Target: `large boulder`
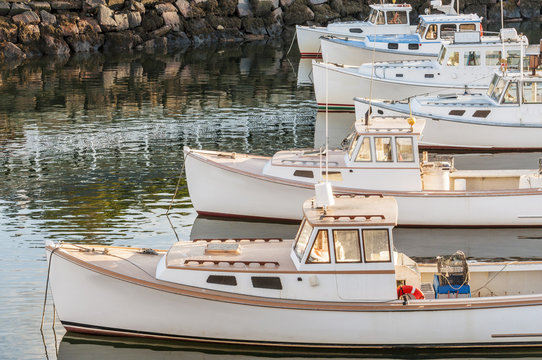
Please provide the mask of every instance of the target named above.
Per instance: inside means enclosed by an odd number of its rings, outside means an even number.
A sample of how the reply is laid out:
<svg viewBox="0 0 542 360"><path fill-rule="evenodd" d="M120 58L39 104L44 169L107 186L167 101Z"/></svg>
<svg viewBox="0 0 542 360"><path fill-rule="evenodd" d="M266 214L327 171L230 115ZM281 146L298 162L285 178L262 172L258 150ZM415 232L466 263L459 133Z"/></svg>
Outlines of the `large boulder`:
<svg viewBox="0 0 542 360"><path fill-rule="evenodd" d="M520 12L522 17L530 19L539 17L541 14L541 1L539 0L521 0L520 4L519 2L519 6Z"/></svg>
<svg viewBox="0 0 542 360"><path fill-rule="evenodd" d="M132 50L133 48L142 43L142 39L138 35L133 33L130 31L121 31L117 32L110 32L105 34L105 38L104 49L108 51L119 52Z"/></svg>
<svg viewBox="0 0 542 360"><path fill-rule="evenodd" d="M165 25L169 25L173 31L179 31L181 28L181 24L180 19L177 12L175 11L170 11L162 13L162 17Z"/></svg>
<svg viewBox="0 0 542 360"><path fill-rule="evenodd" d="M79 32L78 22L79 18L77 16L73 16L61 14L58 18L58 28L59 28L61 32L63 37L73 36L80 33Z"/></svg>
<svg viewBox="0 0 542 360"><path fill-rule="evenodd" d="M251 0L252 7L254 15L258 17L263 17L269 15L274 8L274 5L273 1L269 0Z"/></svg>
<svg viewBox="0 0 542 360"><path fill-rule="evenodd" d="M107 6L112 9L115 10L121 10L124 6L124 0L107 0Z"/></svg>
<svg viewBox="0 0 542 360"><path fill-rule="evenodd" d="M144 32L150 32L155 30L163 26L164 25L164 21L162 17L156 13L158 12L154 9L149 11L142 15L141 24L142 29L143 28Z"/></svg>
<svg viewBox="0 0 542 360"><path fill-rule="evenodd" d="M15 43L17 42L18 30L17 26L9 21L5 18L4 17L0 17L0 43L3 42L11 42Z"/></svg>
<svg viewBox="0 0 542 360"><path fill-rule="evenodd" d="M169 3L164 3L162 4L157 4L155 7L156 10L159 15L161 15L166 12L176 12L177 10L173 4Z"/></svg>
<svg viewBox="0 0 542 360"><path fill-rule="evenodd" d="M70 53L70 49L68 45L62 38L51 35L53 34L44 33L40 38L40 48L43 53L49 55L65 55Z"/></svg>
<svg viewBox="0 0 542 360"><path fill-rule="evenodd" d="M89 32L84 34L78 34L67 38L66 40L70 47L72 51L76 53L89 52L95 52L99 50L103 46L105 37L103 34L99 34L94 32Z"/></svg>
<svg viewBox="0 0 542 360"><path fill-rule="evenodd" d="M11 8L9 3L4 1L0 1L0 16L4 16L9 14Z"/></svg>
<svg viewBox="0 0 542 360"><path fill-rule="evenodd" d="M117 25L116 28L117 31L121 31L126 30L130 28L129 24L128 15L125 13L122 13L118 14L114 14L113 18Z"/></svg>
<svg viewBox="0 0 542 360"><path fill-rule="evenodd" d="M283 20L283 12L282 10L279 6L278 8L274 10L271 14L271 15L266 22L266 29L269 36L273 37L277 37L281 35L283 31L284 27Z"/></svg>
<svg viewBox="0 0 542 360"><path fill-rule="evenodd" d="M237 4L238 4L237 0L218 0L217 14L220 16L232 16L234 15L237 8ZM274 0L277 1L279 0Z"/></svg>
<svg viewBox="0 0 542 360"><path fill-rule="evenodd" d="M11 16L17 15L31 10L31 8L27 5L23 3L12 3L11 6L9 14Z"/></svg>
<svg viewBox="0 0 542 360"><path fill-rule="evenodd" d="M40 13L41 20L42 24L49 25L54 25L57 23L57 19L55 15L53 15L48 12L44 10L41 10Z"/></svg>
<svg viewBox="0 0 542 360"><path fill-rule="evenodd" d="M103 31L111 31L116 29L117 28L117 24L113 17L113 11L106 6L102 5L101 4L98 8L97 19L99 24Z"/></svg>
<svg viewBox="0 0 542 360"><path fill-rule="evenodd" d="M336 19L340 17L340 14L332 10L330 6L327 4L323 4L321 5L313 6L312 11L313 9L314 15L315 13L314 21L320 24L325 25L332 20Z"/></svg>
<svg viewBox="0 0 542 360"><path fill-rule="evenodd" d="M21 49L11 42L7 42L2 44L2 46L0 46L0 60L5 61L11 61L22 60L26 58L25 54Z"/></svg>
<svg viewBox="0 0 542 360"><path fill-rule="evenodd" d="M465 13L469 14L474 13L484 18L487 18L487 7L486 5L474 4L475 5L471 5L465 8Z"/></svg>
<svg viewBox="0 0 542 360"><path fill-rule="evenodd" d="M28 24L30 25L23 25L19 28L18 37L19 42L23 44L37 43L40 37L40 30L38 25L32 24Z"/></svg>
<svg viewBox="0 0 542 360"><path fill-rule="evenodd" d="M245 33L249 34L258 35L267 35L267 31L264 22L262 18L248 17L246 17L242 19L242 24L245 31Z"/></svg>
<svg viewBox="0 0 542 360"><path fill-rule="evenodd" d="M175 2L175 6L176 6L183 17L186 18L192 17L192 8L190 4L187 0L178 0Z"/></svg>
<svg viewBox="0 0 542 360"><path fill-rule="evenodd" d="M40 19L38 15L33 11L26 11L24 12L19 14L12 17L13 22L23 25L34 24L38 24L40 23Z"/></svg>
<svg viewBox="0 0 542 360"><path fill-rule="evenodd" d="M237 15L240 17L248 17L253 15L250 4L250 0L238 0L237 9Z"/></svg>
<svg viewBox="0 0 542 360"><path fill-rule="evenodd" d="M193 42L196 44L207 43L207 42L216 41L217 37L215 29L206 21L206 19L199 18L197 19L188 19L186 26L186 32L190 35L192 35Z"/></svg>
<svg viewBox="0 0 542 360"><path fill-rule="evenodd" d="M49 2L43 1L31 1L30 3L29 1L29 5L33 10L38 11L43 10L47 11L51 11L51 6Z"/></svg>
<svg viewBox="0 0 542 360"><path fill-rule="evenodd" d="M132 11L127 14L128 18L129 27L132 29L141 25L142 20L141 15L139 12L135 11Z"/></svg>
<svg viewBox="0 0 542 360"><path fill-rule="evenodd" d="M77 25L79 29L79 33L81 34L90 33L95 33L97 34L102 32L101 28L98 23L96 19L89 17L85 18L82 18L78 20Z"/></svg>
<svg viewBox="0 0 542 360"><path fill-rule="evenodd" d="M89 10L96 11L98 7L102 5L104 6L108 5L107 4L105 0L84 0L84 7L87 11Z"/></svg>
<svg viewBox="0 0 542 360"><path fill-rule="evenodd" d="M314 19L314 13L306 4L305 0L296 0L285 10L283 18L286 26L292 25L303 24Z"/></svg>
<svg viewBox="0 0 542 360"><path fill-rule="evenodd" d="M68 10L77 11L82 9L83 5L82 0L53 0L51 3L51 9L59 11Z"/></svg>
<svg viewBox="0 0 542 360"><path fill-rule="evenodd" d="M170 32L166 35L168 48L183 48L187 47L191 44L191 40L190 39L185 32Z"/></svg>

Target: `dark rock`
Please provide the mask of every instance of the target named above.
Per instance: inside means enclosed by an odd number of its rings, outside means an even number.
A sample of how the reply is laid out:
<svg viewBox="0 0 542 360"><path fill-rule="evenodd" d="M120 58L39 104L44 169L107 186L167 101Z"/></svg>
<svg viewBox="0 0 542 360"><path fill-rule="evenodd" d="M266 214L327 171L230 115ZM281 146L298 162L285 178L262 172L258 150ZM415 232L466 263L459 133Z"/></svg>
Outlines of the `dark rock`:
<svg viewBox="0 0 542 360"><path fill-rule="evenodd" d="M42 23L52 25L56 24L57 22L56 16L51 14L48 12L44 10L42 10L40 11L40 15L42 22Z"/></svg>
<svg viewBox="0 0 542 360"><path fill-rule="evenodd" d="M177 0L175 3L176 6L183 17L186 18L192 17L192 8L189 2L185 0Z"/></svg>
<svg viewBox="0 0 542 360"><path fill-rule="evenodd" d="M157 4L155 7L158 14L161 15L166 12L176 12L177 10L173 4L169 3L165 3L161 4Z"/></svg>
<svg viewBox="0 0 542 360"><path fill-rule="evenodd" d="M259 35L267 35L267 33L263 19L259 18L249 17L247 17L242 19L242 25L246 33L250 34Z"/></svg>
<svg viewBox="0 0 542 360"><path fill-rule="evenodd" d="M294 1L295 0L280 0L280 3L281 7L285 8L290 6Z"/></svg>
<svg viewBox="0 0 542 360"><path fill-rule="evenodd" d="M148 40L143 43L143 48L146 50L151 50L159 48L167 48L168 44L168 41L166 37L159 37L161 38L156 38Z"/></svg>
<svg viewBox="0 0 542 360"><path fill-rule="evenodd" d="M251 0L252 7L254 15L258 17L263 17L269 15L274 8L274 3L270 0Z"/></svg>
<svg viewBox="0 0 542 360"><path fill-rule="evenodd" d="M41 1L31 1L29 4L29 5L33 10L38 11L43 10L47 11L51 11L51 6L49 2Z"/></svg>
<svg viewBox="0 0 542 360"><path fill-rule="evenodd" d="M0 1L0 16L3 16L9 14L10 10L10 4L4 1Z"/></svg>
<svg viewBox="0 0 542 360"><path fill-rule="evenodd" d="M239 30L241 27L241 19L237 17L221 17L210 15L207 19L208 23L215 29L222 31L232 29Z"/></svg>
<svg viewBox="0 0 542 360"><path fill-rule="evenodd" d="M19 24L26 24L24 25L31 24L38 24L40 23L40 19L38 15L34 12L32 11L26 11L26 12L16 15L12 17L12 21Z"/></svg>
<svg viewBox="0 0 542 360"><path fill-rule="evenodd" d="M353 16L356 20L355 15L362 13L363 8L357 0L330 0L329 4L332 9L337 12L342 16L340 17ZM347 20L341 19L342 22Z"/></svg>
<svg viewBox="0 0 542 360"><path fill-rule="evenodd" d="M168 48L183 48L187 47L191 44L191 40L190 39L185 32L170 32L166 35Z"/></svg>
<svg viewBox="0 0 542 360"><path fill-rule="evenodd" d="M140 26L142 21L140 13L136 11L132 11L127 14L128 16L129 27L132 28L134 28Z"/></svg>
<svg viewBox="0 0 542 360"><path fill-rule="evenodd" d="M147 14L142 15L141 25L145 32L150 32L155 30L163 26L164 22L163 18L157 14L156 10L151 10L146 13Z"/></svg>
<svg viewBox="0 0 542 360"><path fill-rule="evenodd" d="M313 10L314 14L315 14L314 21L320 24L325 25L332 20L340 17L340 14L332 10L330 6L327 4L321 4L323 5L314 6L312 10Z"/></svg>
<svg viewBox="0 0 542 360"><path fill-rule="evenodd" d="M282 18L283 14L282 9L279 7L273 11L268 21L266 21L266 29L269 36L273 37L277 37L281 35L284 27Z"/></svg>
<svg viewBox="0 0 542 360"><path fill-rule="evenodd" d="M68 45L62 38L58 37L48 34L42 34L40 41L40 48L43 53L49 55L61 55L70 53L70 49Z"/></svg>
<svg viewBox="0 0 542 360"><path fill-rule="evenodd" d="M137 35L129 31L120 31L118 32L110 32L105 34L105 38L104 49L108 51L112 51L116 52L127 51L131 50L136 46L142 43L142 39Z"/></svg>
<svg viewBox="0 0 542 360"><path fill-rule="evenodd" d="M194 9L199 9L198 13L202 13L203 15L204 16L206 16L210 14L217 14L218 12L218 1L216 0L206 0L202 1L194 0L193 10ZM198 16L202 16L202 15L198 15Z"/></svg>
<svg viewBox="0 0 542 360"><path fill-rule="evenodd" d="M3 43L0 47L0 60L7 61L9 61L22 60L26 58L25 54L21 49L11 42L5 42L7 43Z"/></svg>
<svg viewBox="0 0 542 360"><path fill-rule="evenodd" d="M152 38L156 38L164 36L170 31L171 31L172 27L169 25L164 25L164 26L149 33L149 37Z"/></svg>
<svg viewBox="0 0 542 360"><path fill-rule="evenodd" d="M40 49L39 45L36 41L31 43L25 44L18 44L21 49L25 54L27 59L30 58L35 58L43 56L43 54Z"/></svg>
<svg viewBox="0 0 542 360"><path fill-rule="evenodd" d="M470 13L474 13L482 17L486 18L487 16L487 9L486 5L481 5L475 4L477 5L471 5L465 8L465 13L470 14Z"/></svg>
<svg viewBox="0 0 542 360"><path fill-rule="evenodd" d="M519 2L519 7L521 15L524 18L530 19L538 17L541 15L541 4L540 0L521 0L520 4Z"/></svg>
<svg viewBox="0 0 542 360"><path fill-rule="evenodd" d="M101 28L98 23L96 19L92 18L88 17L90 18L83 18L78 20L77 25L79 29L79 33L81 34L90 33L95 33L97 34L102 32Z"/></svg>
<svg viewBox="0 0 542 360"><path fill-rule="evenodd" d="M309 0L310 4L313 5L318 5L323 4L327 2L327 0Z"/></svg>
<svg viewBox="0 0 542 360"><path fill-rule="evenodd" d="M103 31L111 31L116 29L117 25L113 17L113 13L112 10L105 6L101 5L98 8L97 20Z"/></svg>
<svg viewBox="0 0 542 360"><path fill-rule="evenodd" d="M84 7L81 0L56 0L51 2L51 9L56 10L80 10Z"/></svg>
<svg viewBox="0 0 542 360"><path fill-rule="evenodd" d="M136 0L130 0L129 5L129 10L134 11L136 11L140 13L145 13L146 11L144 6L140 1Z"/></svg>
<svg viewBox="0 0 542 360"><path fill-rule="evenodd" d="M30 11L31 9L29 6L23 3L12 3L11 6L9 14L11 16L17 15L25 12L26 11Z"/></svg>
<svg viewBox="0 0 542 360"><path fill-rule="evenodd" d="M79 20L78 17L75 17L63 15L59 15L58 20L58 27L64 37L71 36L75 36L73 35L79 34L79 28L77 24L78 20Z"/></svg>
<svg viewBox="0 0 542 360"><path fill-rule="evenodd" d="M95 10L101 5L106 6L107 4L105 0L84 0L84 4L86 9Z"/></svg>
<svg viewBox="0 0 542 360"><path fill-rule="evenodd" d="M3 42L13 42L13 43L17 42L18 33L18 29L16 25L10 22L5 18L4 17L0 17L0 43Z"/></svg>
<svg viewBox="0 0 542 360"><path fill-rule="evenodd" d="M38 25L32 24L28 24L30 25L24 25L20 26L18 34L18 38L20 43L26 44L33 43L38 41L40 37L40 30Z"/></svg>
<svg viewBox="0 0 542 360"><path fill-rule="evenodd" d="M192 35L193 40L195 44L199 44L207 42L216 41L217 37L216 33L213 27L204 19L191 19L187 21L186 28L186 32L190 35Z"/></svg>
<svg viewBox="0 0 542 360"><path fill-rule="evenodd" d="M220 16L230 16L234 15L237 8L237 1L235 0L218 0L218 4L217 13Z"/></svg>
<svg viewBox="0 0 542 360"><path fill-rule="evenodd" d="M147 8L149 8L156 4L161 2L161 0L141 0L141 3Z"/></svg>
<svg viewBox="0 0 542 360"><path fill-rule="evenodd" d="M252 13L249 0L238 0L237 9L237 13L239 17L243 17L252 16Z"/></svg>
<svg viewBox="0 0 542 360"><path fill-rule="evenodd" d="M292 25L303 24L306 22L314 19L314 14L305 3L305 1L301 0L295 0L284 12L283 18L286 25Z"/></svg>
<svg viewBox="0 0 542 360"><path fill-rule="evenodd" d="M513 0L503 0L504 19L512 19L519 18L521 17L520 8L516 6L516 2Z"/></svg>
<svg viewBox="0 0 542 360"><path fill-rule="evenodd" d="M70 47L72 51L76 53L87 52L95 52L99 50L103 46L105 37L103 34L93 33L95 32L90 32L85 34L78 34L67 38L66 40Z"/></svg>

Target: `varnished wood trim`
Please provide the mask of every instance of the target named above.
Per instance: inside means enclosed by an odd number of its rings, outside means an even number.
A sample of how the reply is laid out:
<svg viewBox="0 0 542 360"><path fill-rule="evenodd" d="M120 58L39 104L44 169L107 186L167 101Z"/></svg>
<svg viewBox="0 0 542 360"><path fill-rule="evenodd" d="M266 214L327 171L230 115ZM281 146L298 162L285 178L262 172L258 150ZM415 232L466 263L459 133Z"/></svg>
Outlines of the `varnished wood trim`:
<svg viewBox="0 0 542 360"><path fill-rule="evenodd" d="M524 334L518 333L520 334L492 334L491 337L494 338L517 337L542 337L542 333L522 333Z"/></svg>

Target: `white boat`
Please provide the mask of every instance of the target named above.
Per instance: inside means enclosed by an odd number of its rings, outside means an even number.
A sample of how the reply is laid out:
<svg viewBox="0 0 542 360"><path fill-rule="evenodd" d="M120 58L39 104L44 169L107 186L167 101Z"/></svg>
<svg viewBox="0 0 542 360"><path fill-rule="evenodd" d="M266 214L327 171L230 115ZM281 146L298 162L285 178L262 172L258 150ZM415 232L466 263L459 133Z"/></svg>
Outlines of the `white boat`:
<svg viewBox="0 0 542 360"><path fill-rule="evenodd" d="M368 35L362 39L356 39L349 36L329 36L321 38L322 57L325 62L329 62L347 65L360 65L364 63L371 63L381 61L394 61L413 60L436 59L443 41L452 39L455 32L481 32L481 18L475 14L464 14L460 15L420 15L417 29L413 34Z"/></svg>
<svg viewBox="0 0 542 360"><path fill-rule="evenodd" d="M409 14L412 10L411 4L370 4L370 13L366 21L355 21L331 23L325 27L296 25L296 35L298 45L302 58L317 58L321 57L320 44L320 37L328 35L345 35L359 39L363 38L368 34L410 34L412 31Z"/></svg>
<svg viewBox="0 0 542 360"><path fill-rule="evenodd" d="M420 161L418 153L418 131L423 129L423 121L418 121L413 132L403 119L391 119L368 126L358 122L345 149L330 150L327 155L328 177L336 193L379 193L395 196L399 205L399 226L542 226L542 177L537 170L456 170L449 163ZM185 148L185 170L190 197L195 210L202 215L290 220L302 219L301 205L305 199L311 196L315 185L325 177L326 170L325 154L318 150L301 150L281 151L270 157L212 151L196 150Z"/></svg>
<svg viewBox="0 0 542 360"><path fill-rule="evenodd" d="M444 149L462 148L498 150L542 150L542 77L520 72L508 72L504 75L500 70L495 75L486 94L440 95L442 96L416 97L410 99L410 107L408 102L392 102L356 98L356 118L364 116L369 101L375 112L383 115L411 114L426 119L421 145L427 148Z"/></svg>
<svg viewBox="0 0 542 360"><path fill-rule="evenodd" d="M515 29L502 29L499 36L488 36L480 37L480 32L457 32L453 41L443 43L437 60L367 63L360 66L349 66L330 63L320 63L313 61L313 72L315 95L320 111L331 111L354 112L354 97L393 100L403 100L417 95L430 94L463 92L467 90L471 92L484 92L488 87L495 71L500 67L503 54L511 68L519 68L521 49L529 45L526 36L518 36Z"/></svg>
<svg viewBox="0 0 542 360"><path fill-rule="evenodd" d="M256 345L329 348L394 347L541 345L542 341L542 262L469 262L459 253L437 259L436 263L418 264L406 255L394 251L392 229L397 219L397 205L392 197L347 195L335 197L335 204L324 208L316 207L314 200L307 200L303 206L304 218L295 239L267 241L263 239L217 239L213 241L177 242L167 251L96 245L61 244L48 243L46 248L50 269L49 278L57 314L67 331L94 334Z"/></svg>

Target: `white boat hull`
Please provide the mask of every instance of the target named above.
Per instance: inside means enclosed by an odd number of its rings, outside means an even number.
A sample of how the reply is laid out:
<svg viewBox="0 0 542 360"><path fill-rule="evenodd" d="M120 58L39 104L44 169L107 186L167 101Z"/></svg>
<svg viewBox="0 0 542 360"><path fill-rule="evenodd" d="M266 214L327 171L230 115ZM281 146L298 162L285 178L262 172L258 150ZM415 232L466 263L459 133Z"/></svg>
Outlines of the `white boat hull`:
<svg viewBox="0 0 542 360"><path fill-rule="evenodd" d="M302 216L301 208L303 201L314 195L314 183L296 181L286 181L276 178L267 178L260 173L239 172L225 166L219 166L211 160L202 160L202 156L190 152L185 157L186 176L191 199L195 209L199 214L249 218L262 218L286 220L300 220ZM473 192L447 191L419 192L383 191L376 189L357 189L341 187L339 182L332 182L335 193L378 193L394 196L398 204L398 226L463 226L468 227L491 226L542 226L542 191L530 189L503 191L483 191Z"/></svg>
<svg viewBox="0 0 542 360"><path fill-rule="evenodd" d="M365 63L388 61L426 60L433 60L437 58L437 53L431 54L420 53L418 54L407 54L403 52L394 52L382 51L378 49L373 50L369 48L365 48L350 46L346 44L325 39L321 39L321 47L322 59L326 62L346 65L359 66Z"/></svg>
<svg viewBox="0 0 542 360"><path fill-rule="evenodd" d="M65 328L70 331L109 335L130 336L229 343L323 347L433 346L489 346L503 344L539 344L542 340L542 325L539 320L542 315L542 299L538 296L517 296L515 302L506 302L507 297L443 300L440 309L424 310L423 301L417 304L385 303L352 303L353 310L335 310L313 309L326 305L316 302L311 306L293 306L294 302L261 298L267 306L259 306L255 297L252 304L234 298L227 302L196 287L191 291L166 284L140 280L74 261L57 249L51 258L50 283L59 317ZM469 302L473 306L467 307L464 302Z"/></svg>

